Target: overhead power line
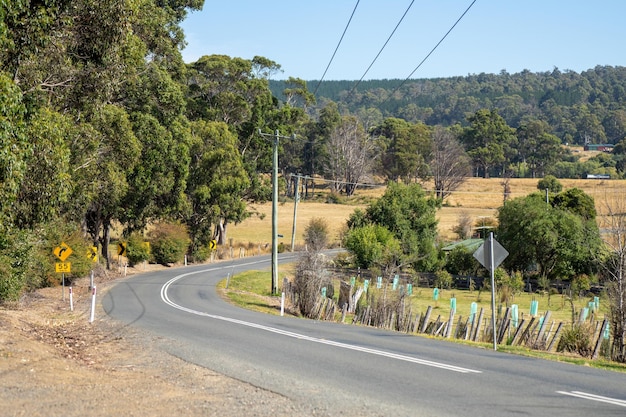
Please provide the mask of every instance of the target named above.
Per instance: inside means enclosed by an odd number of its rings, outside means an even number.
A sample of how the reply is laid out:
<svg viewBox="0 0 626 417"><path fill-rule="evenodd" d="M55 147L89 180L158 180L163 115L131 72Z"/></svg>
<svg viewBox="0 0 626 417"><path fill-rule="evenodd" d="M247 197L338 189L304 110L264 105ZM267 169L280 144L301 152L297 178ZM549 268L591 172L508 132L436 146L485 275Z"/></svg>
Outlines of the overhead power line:
<svg viewBox="0 0 626 417"><path fill-rule="evenodd" d="M422 60L417 66L406 78L399 86L394 89L387 100L395 94L412 76L435 51L457 25L469 11L476 2L478 0L473 0L471 3L451 27L439 41L431 50Z"/></svg>
<svg viewBox="0 0 626 417"><path fill-rule="evenodd" d="M412 0L411 2L391 33L386 41L364 73L361 77L353 87L348 94L349 97L352 94L363 79L377 60L395 33L401 23L411 8L415 0Z"/></svg>
<svg viewBox="0 0 626 417"><path fill-rule="evenodd" d="M345 35L354 15L359 4L360 0L357 0L356 4L348 21L340 39L330 60L327 66L314 91L313 95L315 96L321 83L325 76L340 46Z"/></svg>

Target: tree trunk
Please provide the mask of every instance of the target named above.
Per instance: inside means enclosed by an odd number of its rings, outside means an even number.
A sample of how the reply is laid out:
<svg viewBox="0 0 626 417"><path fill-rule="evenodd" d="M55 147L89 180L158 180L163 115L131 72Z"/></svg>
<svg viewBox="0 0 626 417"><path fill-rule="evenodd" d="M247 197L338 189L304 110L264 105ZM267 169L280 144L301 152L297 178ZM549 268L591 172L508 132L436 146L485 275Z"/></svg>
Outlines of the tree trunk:
<svg viewBox="0 0 626 417"><path fill-rule="evenodd" d="M110 220L106 219L108 220L103 221L103 235L101 240L102 250L102 255L106 260L106 267L109 271L111 268L109 256L110 232Z"/></svg>
<svg viewBox="0 0 626 417"><path fill-rule="evenodd" d="M226 241L227 237L226 235L227 233L227 226L228 222L224 219L220 219L218 223L216 225L216 240L218 245L224 245Z"/></svg>

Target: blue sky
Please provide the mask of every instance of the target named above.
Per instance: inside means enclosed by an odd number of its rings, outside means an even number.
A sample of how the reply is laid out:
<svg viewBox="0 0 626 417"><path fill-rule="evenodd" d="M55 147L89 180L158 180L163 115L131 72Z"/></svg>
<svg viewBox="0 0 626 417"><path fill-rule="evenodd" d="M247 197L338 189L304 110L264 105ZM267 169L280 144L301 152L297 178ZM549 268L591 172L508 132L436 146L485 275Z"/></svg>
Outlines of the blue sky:
<svg viewBox="0 0 626 417"><path fill-rule="evenodd" d="M468 12L436 50L413 74L410 78L431 78L506 71L514 73L527 69L533 72L550 71L555 68L580 72L599 65L626 66L626 0L477 0ZM188 45L183 51L185 62L192 62L204 55L219 54L250 59L257 55L271 59L281 65L283 72L272 78L285 79L291 76L307 80L319 80L326 69L358 0L205 0L203 11L191 13L182 24ZM472 0L415 0L393 36L369 71L366 71L408 8L412 0L360 0L343 40L325 76L324 80L405 79L410 75L469 6Z"/></svg>

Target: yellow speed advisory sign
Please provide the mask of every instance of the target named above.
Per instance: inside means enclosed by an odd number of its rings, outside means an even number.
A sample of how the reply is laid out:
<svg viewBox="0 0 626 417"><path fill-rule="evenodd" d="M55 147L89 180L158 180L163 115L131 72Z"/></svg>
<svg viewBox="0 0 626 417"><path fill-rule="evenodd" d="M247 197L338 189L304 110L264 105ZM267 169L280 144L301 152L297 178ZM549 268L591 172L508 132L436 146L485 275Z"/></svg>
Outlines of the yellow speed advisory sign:
<svg viewBox="0 0 626 417"><path fill-rule="evenodd" d="M58 273L70 273L71 271L71 263L69 262L59 262L55 263L55 271Z"/></svg>

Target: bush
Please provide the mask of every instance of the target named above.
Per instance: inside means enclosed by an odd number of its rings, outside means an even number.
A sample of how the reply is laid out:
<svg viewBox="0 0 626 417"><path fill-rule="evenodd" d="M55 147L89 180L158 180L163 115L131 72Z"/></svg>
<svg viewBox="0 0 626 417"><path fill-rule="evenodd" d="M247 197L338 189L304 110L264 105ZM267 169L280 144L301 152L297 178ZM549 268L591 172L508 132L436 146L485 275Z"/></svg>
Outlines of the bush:
<svg viewBox="0 0 626 417"><path fill-rule="evenodd" d="M448 272L444 270L440 270L435 273L436 278L435 279L435 286L440 289L450 289L453 283L453 279L451 274Z"/></svg>
<svg viewBox="0 0 626 417"><path fill-rule="evenodd" d="M142 235L138 234L134 234L127 240L126 255L130 266L136 265L149 260L150 258L150 246L148 242L146 242Z"/></svg>
<svg viewBox="0 0 626 417"><path fill-rule="evenodd" d="M164 265L183 261L190 240L183 226L176 224L166 224L157 224L154 230L149 233L152 252L152 256L155 262Z"/></svg>
<svg viewBox="0 0 626 417"><path fill-rule="evenodd" d="M543 191L547 189L550 193L556 194L562 192L562 185L557 178L552 175L546 175L543 179L539 180L537 185L537 189Z"/></svg>
<svg viewBox="0 0 626 417"><path fill-rule="evenodd" d="M584 323L573 325L571 329L564 330L557 346L557 352L565 352L576 353L584 357L590 357L593 351L592 344L592 338L593 332L589 324Z"/></svg>
<svg viewBox="0 0 626 417"><path fill-rule="evenodd" d="M296 266L295 274L293 283L295 295L295 305L299 311L304 317L311 318L315 318L321 297L321 288L328 283L327 258L319 253L311 252L304 252L300 257Z"/></svg>
<svg viewBox="0 0 626 417"><path fill-rule="evenodd" d="M191 262L197 263L201 263L207 261L209 258L211 254L212 250L207 246L200 246L193 249L191 250L190 254L191 258Z"/></svg>

